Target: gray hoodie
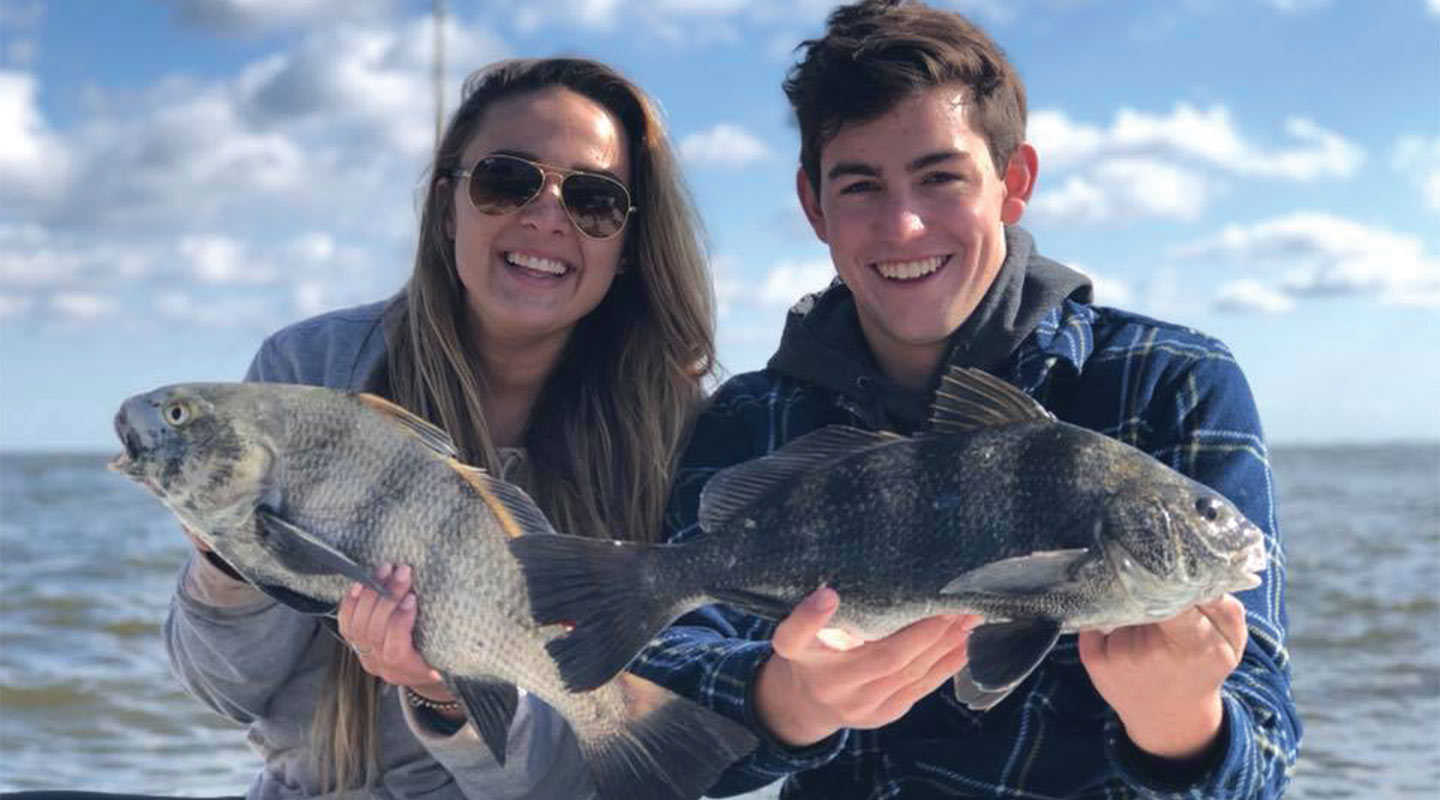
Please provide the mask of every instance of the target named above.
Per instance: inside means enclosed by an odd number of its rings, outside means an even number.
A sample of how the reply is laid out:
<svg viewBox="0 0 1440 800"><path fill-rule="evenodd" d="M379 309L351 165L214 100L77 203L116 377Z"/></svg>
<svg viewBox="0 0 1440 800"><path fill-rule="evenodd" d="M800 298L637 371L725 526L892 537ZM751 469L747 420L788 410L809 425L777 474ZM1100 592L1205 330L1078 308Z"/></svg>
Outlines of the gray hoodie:
<svg viewBox="0 0 1440 800"><path fill-rule="evenodd" d="M247 790L249 800L334 797L319 790L308 744L312 719L336 644L319 620L280 605L246 583L233 579L197 555L183 567L164 632L173 673L191 694L224 717L247 726L247 739L265 760L264 768ZM510 732L507 765L500 767L468 723L452 734L433 729L404 702L403 693L387 684L382 691L378 720L380 777L368 796L382 800L581 798L592 795L589 779L567 724L549 706L523 692ZM334 312L294 324L267 338L245 376L250 381L300 383L358 390L381 390L385 383L385 339L382 322L394 319L399 306L393 300Z"/></svg>

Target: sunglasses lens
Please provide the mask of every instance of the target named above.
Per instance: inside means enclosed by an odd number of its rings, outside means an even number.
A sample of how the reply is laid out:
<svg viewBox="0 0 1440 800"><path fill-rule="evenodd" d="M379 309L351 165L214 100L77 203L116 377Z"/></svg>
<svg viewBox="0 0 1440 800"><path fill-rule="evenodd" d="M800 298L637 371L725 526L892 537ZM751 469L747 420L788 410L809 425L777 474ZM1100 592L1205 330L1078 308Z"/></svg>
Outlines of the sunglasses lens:
<svg viewBox="0 0 1440 800"><path fill-rule="evenodd" d="M566 178L562 185L562 197L570 216L579 230L589 236L597 238L608 238L618 233L624 225L629 213L630 201L625 189L617 183L602 177L583 174L572 174Z"/></svg>
<svg viewBox="0 0 1440 800"><path fill-rule="evenodd" d="M525 161L509 157L493 156L479 160L473 169L469 182L470 197L476 209L486 214L497 215L511 212L524 205L539 191L545 176L538 167Z"/></svg>

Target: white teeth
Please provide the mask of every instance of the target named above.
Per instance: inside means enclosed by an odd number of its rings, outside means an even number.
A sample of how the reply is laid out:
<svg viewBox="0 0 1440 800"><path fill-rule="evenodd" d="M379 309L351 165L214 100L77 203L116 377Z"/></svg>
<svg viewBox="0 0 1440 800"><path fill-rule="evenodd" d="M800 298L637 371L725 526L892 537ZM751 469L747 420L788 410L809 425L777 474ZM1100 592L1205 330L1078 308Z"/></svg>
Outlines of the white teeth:
<svg viewBox="0 0 1440 800"><path fill-rule="evenodd" d="M514 265L538 271L556 275L564 275L568 269L565 263L557 260L519 253L506 253L506 260Z"/></svg>
<svg viewBox="0 0 1440 800"><path fill-rule="evenodd" d="M876 267L885 278L896 280L907 280L922 277L936 271L945 261L945 256L935 256L930 258L912 261L894 262L877 262Z"/></svg>

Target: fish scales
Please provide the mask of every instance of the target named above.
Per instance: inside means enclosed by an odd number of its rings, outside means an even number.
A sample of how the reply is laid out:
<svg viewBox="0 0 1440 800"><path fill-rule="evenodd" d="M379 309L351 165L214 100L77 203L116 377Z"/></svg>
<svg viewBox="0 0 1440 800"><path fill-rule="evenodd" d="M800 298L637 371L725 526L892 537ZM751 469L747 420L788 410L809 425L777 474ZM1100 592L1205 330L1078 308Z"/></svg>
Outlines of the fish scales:
<svg viewBox="0 0 1440 800"><path fill-rule="evenodd" d="M571 692L544 646L561 631L535 622L521 570L505 544L514 532L557 535L522 491L456 462L444 433L384 400L311 387L256 384L190 384L163 388L127 400L115 422L126 451L111 464L152 491L240 574L273 597L308 613L331 613L354 581L367 581L378 564L409 564L418 607L413 637L416 649L446 677L496 758L503 762L517 684L543 699L571 722L602 799L618 800L639 796L682 800L697 797L730 763L754 746L754 736L736 724L634 676L623 676L587 692Z"/></svg>

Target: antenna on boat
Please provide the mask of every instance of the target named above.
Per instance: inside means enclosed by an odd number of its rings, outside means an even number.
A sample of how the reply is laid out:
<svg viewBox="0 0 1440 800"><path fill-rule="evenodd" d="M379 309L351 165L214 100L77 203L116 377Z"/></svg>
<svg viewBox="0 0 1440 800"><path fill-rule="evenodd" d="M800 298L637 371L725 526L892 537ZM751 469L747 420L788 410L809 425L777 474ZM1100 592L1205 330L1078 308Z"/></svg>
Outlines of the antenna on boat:
<svg viewBox="0 0 1440 800"><path fill-rule="evenodd" d="M443 131L444 115L444 34L445 0L433 0L434 44L433 78L435 102L435 132L434 147L438 149Z"/></svg>

